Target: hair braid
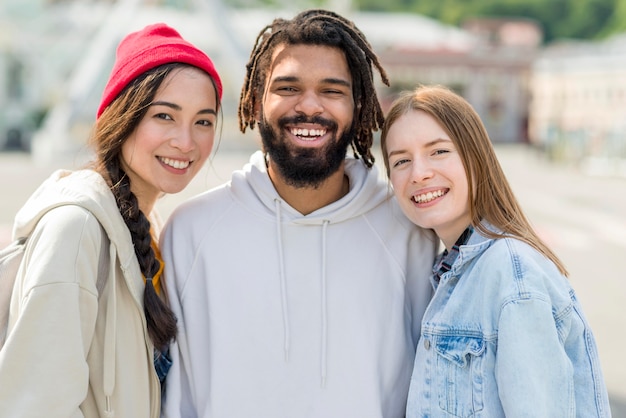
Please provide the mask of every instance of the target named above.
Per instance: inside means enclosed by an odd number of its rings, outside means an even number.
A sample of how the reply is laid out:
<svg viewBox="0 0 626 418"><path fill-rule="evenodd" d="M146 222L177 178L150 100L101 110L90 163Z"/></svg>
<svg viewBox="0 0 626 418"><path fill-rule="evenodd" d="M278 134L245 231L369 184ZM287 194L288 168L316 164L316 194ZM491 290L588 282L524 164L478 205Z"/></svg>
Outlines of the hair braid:
<svg viewBox="0 0 626 418"><path fill-rule="evenodd" d="M147 279L144 291L144 309L148 332L155 347L161 349L174 339L177 331L176 318L167 304L157 294L151 281L160 268L160 262L157 258L152 247L152 238L150 232L151 225L148 219L139 208L137 198L131 191L130 180L121 167L118 159L113 159L107 164L106 169L112 185L111 189L123 219L130 232L138 262L143 276Z"/></svg>
<svg viewBox="0 0 626 418"><path fill-rule="evenodd" d="M346 57L353 81L353 96L355 103L355 110L353 122L356 131L350 145L356 158L361 158L368 167L373 166L374 160L371 150L373 143L373 132L381 128L384 121L384 115L379 102L373 78L373 65L379 73L384 84L389 85L388 76L363 33L349 20L331 11L318 9L313 9L302 12L290 20L276 19L269 25L263 28L257 37L248 64L239 104L239 118L240 130L244 133L247 127L253 129L256 122L255 112L264 92L266 80L275 48L280 45L297 45L301 44L330 46L341 49Z"/></svg>

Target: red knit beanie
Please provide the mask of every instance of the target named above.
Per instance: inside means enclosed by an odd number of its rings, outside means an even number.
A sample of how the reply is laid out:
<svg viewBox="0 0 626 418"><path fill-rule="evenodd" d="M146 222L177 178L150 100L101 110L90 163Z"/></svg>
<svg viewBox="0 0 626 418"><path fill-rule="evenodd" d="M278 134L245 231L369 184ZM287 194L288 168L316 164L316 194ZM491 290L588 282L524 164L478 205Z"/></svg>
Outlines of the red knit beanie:
<svg viewBox="0 0 626 418"><path fill-rule="evenodd" d="M109 104L114 100L127 85L144 72L164 64L176 62L190 64L203 70L212 78L216 85L219 98L222 98L222 86L220 78L210 58L203 52L182 38L177 31L163 23L157 23L146 27L139 31L127 35L118 46L116 54L116 60L109 79L103 93L101 102L97 112L97 119Z"/></svg>

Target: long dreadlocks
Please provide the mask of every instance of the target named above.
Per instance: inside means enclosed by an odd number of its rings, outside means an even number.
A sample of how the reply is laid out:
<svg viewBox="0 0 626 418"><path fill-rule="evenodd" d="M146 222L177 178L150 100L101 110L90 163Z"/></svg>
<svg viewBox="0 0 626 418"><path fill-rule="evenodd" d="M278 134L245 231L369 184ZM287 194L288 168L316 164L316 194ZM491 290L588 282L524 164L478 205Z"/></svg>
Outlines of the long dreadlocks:
<svg viewBox="0 0 626 418"><path fill-rule="evenodd" d="M238 113L241 133L249 126L253 130L255 123L255 110L263 94L269 68L275 48L280 45L294 45L305 44L335 47L341 49L345 54L353 82L353 97L355 104L355 113L353 123L356 132L351 144L355 158L361 158L369 168L374 164L374 158L370 151L373 141L373 132L382 127L384 117L374 86L372 64L376 67L384 84L389 85L386 73L362 32L352 22L337 14L326 10L314 9L302 12L290 20L278 18L261 30L255 42L255 46L246 67L247 71L241 94Z"/></svg>

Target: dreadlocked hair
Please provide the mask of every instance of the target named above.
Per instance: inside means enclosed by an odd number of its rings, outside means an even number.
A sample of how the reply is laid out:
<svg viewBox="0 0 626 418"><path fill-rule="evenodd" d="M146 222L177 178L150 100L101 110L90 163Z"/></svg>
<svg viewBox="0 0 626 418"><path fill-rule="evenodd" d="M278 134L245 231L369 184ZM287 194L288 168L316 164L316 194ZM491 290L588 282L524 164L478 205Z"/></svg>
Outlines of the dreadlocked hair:
<svg viewBox="0 0 626 418"><path fill-rule="evenodd" d="M384 84L389 86L389 81L386 73L365 36L352 22L334 12L318 9L301 12L291 20L278 18L262 29L257 37L248 62L238 110L240 129L243 134L247 127L254 128L255 122L255 111L260 104L273 54L278 45L313 45L339 48L345 54L353 83L353 97L355 105L355 113L353 121L355 132L351 145L355 158L362 158L367 167L371 167L375 159L371 152L373 141L373 131L377 131L384 123L384 115L378 99L374 83L372 65L376 67Z"/></svg>

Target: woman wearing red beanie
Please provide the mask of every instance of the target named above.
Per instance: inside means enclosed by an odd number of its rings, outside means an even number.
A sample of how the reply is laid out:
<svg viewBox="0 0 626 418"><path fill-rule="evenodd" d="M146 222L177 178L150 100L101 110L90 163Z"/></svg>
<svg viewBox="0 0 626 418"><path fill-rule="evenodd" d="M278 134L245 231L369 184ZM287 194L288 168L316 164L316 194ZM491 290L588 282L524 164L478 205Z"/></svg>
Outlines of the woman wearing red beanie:
<svg viewBox="0 0 626 418"><path fill-rule="evenodd" d="M178 32L164 24L155 24L128 35L119 44L114 66L104 91L91 141L96 157L88 168L75 171L59 170L43 183L16 215L13 238L26 237L27 247L12 295L7 339L0 351L0 417L158 417L160 412L160 384L168 370L167 346L176 336L176 319L169 308L161 279L163 266L157 244L160 222L153 206L163 193L176 193L185 188L202 167L212 150L222 91L220 77L208 56L181 37Z"/></svg>

